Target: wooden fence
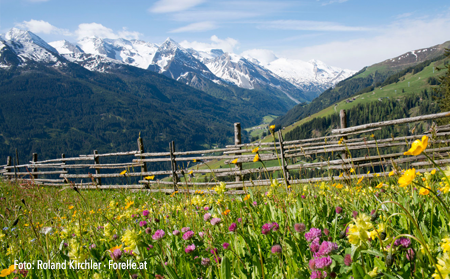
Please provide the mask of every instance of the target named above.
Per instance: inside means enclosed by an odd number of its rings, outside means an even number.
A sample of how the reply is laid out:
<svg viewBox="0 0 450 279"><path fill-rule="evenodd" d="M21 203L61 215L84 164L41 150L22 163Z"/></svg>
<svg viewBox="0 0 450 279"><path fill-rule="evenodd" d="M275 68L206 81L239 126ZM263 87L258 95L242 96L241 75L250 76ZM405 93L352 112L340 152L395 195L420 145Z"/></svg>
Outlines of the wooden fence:
<svg viewBox="0 0 450 279"><path fill-rule="evenodd" d="M228 194L242 194L244 187L267 186L273 183L268 174L276 173L282 178L275 178L286 187L291 184L298 184L322 181L344 181L353 178L387 176L390 170L403 166L414 167L422 172L433 169L432 163L423 155L417 156L404 156L402 152L382 152L394 147L401 151L406 151L414 140L426 135L430 136L430 147L425 151L440 165L450 164L450 125L437 126L433 124L431 129L422 134L376 139L369 135L387 126L407 124L422 121L429 121L450 116L450 112L373 123L357 126L347 127L345 110L340 112L342 128L333 130L330 136L288 141L283 141L282 130L274 133L275 141L242 144L240 124L235 122L235 144L215 149L180 152L176 150L174 141L169 143L169 152L145 152L143 140L139 137L135 151L100 154L96 151L91 154L68 158L62 154L61 158L38 161L38 154L34 153L30 162L22 165L16 164L18 160L17 151L15 160L9 157L0 172L6 179L32 183L44 186L75 186L79 189L137 189L150 191L171 193L175 191L192 193L196 190L213 193L209 188L218 185L218 180L225 180ZM151 164L156 162L166 162L171 166L169 170L152 171ZM213 169L208 166L216 161L222 161L230 167ZM252 164L245 164L253 162L255 155L251 150L258 147L259 161ZM302 178L308 170L317 176L309 178ZM368 152L363 156L351 156L356 152ZM118 164L107 158L122 158ZM265 166L270 162L276 162L274 166ZM349 173L353 167L355 173Z"/></svg>

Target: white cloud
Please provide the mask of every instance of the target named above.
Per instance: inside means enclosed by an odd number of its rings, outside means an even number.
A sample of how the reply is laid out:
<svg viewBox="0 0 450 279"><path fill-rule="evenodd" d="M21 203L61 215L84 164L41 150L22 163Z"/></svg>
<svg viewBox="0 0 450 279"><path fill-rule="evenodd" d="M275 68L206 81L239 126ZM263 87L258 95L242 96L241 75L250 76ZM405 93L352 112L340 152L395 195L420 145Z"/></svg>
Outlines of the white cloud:
<svg viewBox="0 0 450 279"><path fill-rule="evenodd" d="M271 21L259 24L259 28L264 29L273 29L290 30L313 31L366 31L371 29L362 27L356 27L346 26L336 23L332 22L318 21L296 20L279 20L275 21Z"/></svg>
<svg viewBox="0 0 450 279"><path fill-rule="evenodd" d="M169 33L173 33L192 32L199 32L211 30L218 28L214 22L207 21L203 21L205 22L199 22L190 24L186 26L181 27L170 31Z"/></svg>
<svg viewBox="0 0 450 279"><path fill-rule="evenodd" d="M294 59L300 59L304 60L317 59L331 65L354 70L359 70L364 67L395 57L412 50L429 47L449 40L450 20L450 13L429 19L402 20L394 23L381 30L376 36L345 41L338 41L296 49L287 50L282 53L285 56Z"/></svg>
<svg viewBox="0 0 450 279"><path fill-rule="evenodd" d="M262 63L263 64L268 64L273 61L277 59L277 58L273 51L265 49L253 49L245 51L244 52L240 54L247 58L252 58L256 59Z"/></svg>
<svg viewBox="0 0 450 279"><path fill-rule="evenodd" d="M142 34L138 32L133 31L129 31L125 28L124 28L116 33L111 29L106 27L101 24L93 22L95 23L83 23L79 25L75 33L79 39L86 37L90 37L94 36L102 38L117 39L117 38L132 39L138 39Z"/></svg>
<svg viewBox="0 0 450 279"><path fill-rule="evenodd" d="M157 13L167 13L183 11L198 5L206 1L204 0L160 0L154 4L149 10L150 12Z"/></svg>
<svg viewBox="0 0 450 279"><path fill-rule="evenodd" d="M43 34L59 34L67 36L69 36L72 34L67 30L58 28L52 25L48 22L41 20L36 20L32 19L29 21L25 21L15 25L19 28L28 30L34 33Z"/></svg>
<svg viewBox="0 0 450 279"><path fill-rule="evenodd" d="M120 38L124 38L129 40L133 39L137 40L142 34L136 31L128 31L126 27L123 27L123 29L119 31L118 30L118 35Z"/></svg>
<svg viewBox="0 0 450 279"><path fill-rule="evenodd" d="M225 52L230 52L231 54L234 50L234 49L238 47L239 43L238 41L232 38L220 39L215 35L214 35L210 38L211 42L212 43L206 43L194 41L190 42L185 40L179 44L185 48L192 48L196 50L203 51L208 51L212 49L221 49Z"/></svg>

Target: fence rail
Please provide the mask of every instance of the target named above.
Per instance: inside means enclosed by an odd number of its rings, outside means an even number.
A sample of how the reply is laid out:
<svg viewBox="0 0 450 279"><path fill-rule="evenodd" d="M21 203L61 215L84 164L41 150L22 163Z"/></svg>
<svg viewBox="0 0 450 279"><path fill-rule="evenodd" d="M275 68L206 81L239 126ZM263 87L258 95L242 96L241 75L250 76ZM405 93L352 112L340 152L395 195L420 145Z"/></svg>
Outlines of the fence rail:
<svg viewBox="0 0 450 279"><path fill-rule="evenodd" d="M432 164L425 155L413 156L404 156L401 150L405 151L409 148L412 141L426 135L431 136L430 146L426 151L428 155L435 158L435 163L439 165L450 164L450 125L434 126L421 134L403 135L381 139L375 139L367 135L380 130L387 126L406 124L422 121L428 121L450 116L450 112L372 123L347 128L345 110L340 113L341 119L341 128L332 130L331 135L299 140L284 141L281 130L273 134L275 141L242 144L240 124L235 122L235 136L234 145L228 145L224 148L189 151L176 151L174 142L169 142L169 152L145 152L142 138L138 138L138 150L100 154L96 151L89 154L66 158L64 154L59 158L38 161L38 154L34 153L30 162L25 164L18 164L18 157L8 157L5 165L0 166L0 174L6 179L52 187L75 185L80 189L125 189L169 193L176 191L191 193L200 190L210 193L215 192L204 188L217 185L219 180L225 180L229 194L242 194L244 187L267 186L273 183L272 176L279 175L278 182L286 185L327 181L344 181L352 177L357 178L366 177L387 176L390 170L400 165L424 168L419 171L431 170ZM152 170L151 163L166 162L171 166L169 170ZM215 169L209 167L211 160L220 161L227 167ZM259 159L255 164L243 165L254 161L255 155L252 151L255 147L259 148L258 153ZM311 178L303 178L308 171ZM396 148L397 152L392 152L392 148ZM351 168L357 172L351 173Z"/></svg>

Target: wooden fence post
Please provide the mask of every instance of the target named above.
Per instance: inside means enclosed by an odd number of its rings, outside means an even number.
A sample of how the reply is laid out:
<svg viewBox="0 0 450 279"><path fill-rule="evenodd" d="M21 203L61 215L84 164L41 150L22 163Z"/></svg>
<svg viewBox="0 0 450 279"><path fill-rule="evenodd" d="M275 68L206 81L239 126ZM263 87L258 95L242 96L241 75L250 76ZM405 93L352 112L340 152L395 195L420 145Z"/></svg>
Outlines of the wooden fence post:
<svg viewBox="0 0 450 279"><path fill-rule="evenodd" d="M241 134L241 127L240 123L234 123L234 144L237 145L238 145L242 143ZM242 163L237 163L236 165L235 163L235 171L240 173L235 176L235 181L240 183L241 179ZM242 154L241 153L237 153L234 155L238 156ZM243 188L238 188L235 190L243 190Z"/></svg>
<svg viewBox="0 0 450 279"><path fill-rule="evenodd" d="M280 146L280 150L281 164L284 178L285 178L286 191L288 192L289 180L289 173L287 170L284 149L282 131L280 130L278 131L278 135Z"/></svg>
<svg viewBox="0 0 450 279"><path fill-rule="evenodd" d="M37 153L33 153L32 156L32 162L35 163L38 161L38 155ZM35 166L34 168L33 166L32 173L36 173L37 172L37 168ZM36 174L32 174L32 178L35 179L39 178L38 177L38 175Z"/></svg>
<svg viewBox="0 0 450 279"><path fill-rule="evenodd" d="M143 140L140 136L140 134L137 143L138 141L138 150L140 154L141 152L141 154L145 152L143 141ZM141 173L143 172L147 172L147 169L146 162L142 162L143 165L141 167ZM144 159L145 159L145 156L142 156L139 158Z"/></svg>
<svg viewBox="0 0 450 279"><path fill-rule="evenodd" d="M6 166L8 167L12 166L12 160L10 155L9 157L8 155L7 160ZM7 173L11 172L11 168L7 168L6 171ZM7 175L9 176L6 176L8 180L11 180L11 176Z"/></svg>
<svg viewBox="0 0 450 279"><path fill-rule="evenodd" d="M173 140L171 143L169 143L170 156L171 160L171 164L173 183L174 191L178 191L178 187L177 185L178 181L178 177L176 172L177 170L176 159L174 154L175 152L175 144Z"/></svg>
<svg viewBox="0 0 450 279"><path fill-rule="evenodd" d="M340 109L340 123L341 129L346 128L347 128L347 120L346 111L342 109L341 111ZM341 153L342 160L343 159L347 159L347 155L346 151L345 151ZM348 137L344 136L343 139L346 140L347 138Z"/></svg>
<svg viewBox="0 0 450 279"><path fill-rule="evenodd" d="M96 156L98 153L97 149L96 151L95 149L93 153L94 155L94 160L96 165L99 164L99 160L98 156ZM101 178L99 177L100 178L96 178L96 183L101 186L102 184ZM95 171L96 174L100 174L100 169L96 168Z"/></svg>

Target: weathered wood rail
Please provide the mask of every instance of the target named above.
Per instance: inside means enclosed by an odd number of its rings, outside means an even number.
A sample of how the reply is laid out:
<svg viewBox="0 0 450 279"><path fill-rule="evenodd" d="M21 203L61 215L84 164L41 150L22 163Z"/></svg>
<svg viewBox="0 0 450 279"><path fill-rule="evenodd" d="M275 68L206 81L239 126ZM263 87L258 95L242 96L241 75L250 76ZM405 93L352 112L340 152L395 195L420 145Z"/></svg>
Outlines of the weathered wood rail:
<svg viewBox="0 0 450 279"><path fill-rule="evenodd" d="M145 152L143 139L139 137L137 143L137 150L131 151L100 154L96 151L90 154L66 158L64 154L60 158L38 161L38 154L34 153L31 161L25 164L18 164L18 156L8 157L5 165L0 166L0 174L6 179L54 187L71 185L83 189L127 189L169 193L176 191L193 193L197 190L210 193L215 192L204 188L217 185L219 180L225 180L229 194L241 194L246 187L267 186L272 183L271 177L280 176L277 180L286 186L290 185L323 181L344 181L353 178L385 176L396 166L413 167L421 168L420 172L433 169L433 164L425 155L413 156L404 156L402 152L391 152L392 148L405 152L414 140L419 139L424 135L430 136L430 146L426 149L427 154L435 159L435 163L442 166L450 164L450 125L435 126L421 134L405 135L381 139L375 139L369 135L387 126L434 120L450 116L450 112L372 123L347 128L345 111L341 111L341 128L332 130L331 135L313 138L288 141L283 140L282 131L273 134L275 141L241 144L241 132L239 123L235 123L235 134L234 145L228 145L224 148L189 151L176 151L174 142L170 142L168 152ZM166 162L170 165L170 170L152 170L151 163ZM209 167L211 161L220 161L228 167L214 169ZM255 155L251 150L258 147L259 162L243 165L254 161ZM118 163L107 159L121 157L124 162ZM367 152L364 156L352 156L353 152ZM313 177L303 178L308 170ZM349 173L353 167L356 173ZM272 166L265 166L272 162Z"/></svg>

